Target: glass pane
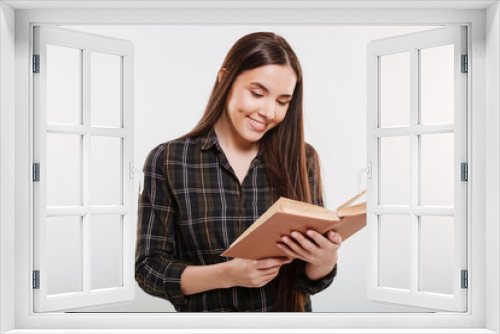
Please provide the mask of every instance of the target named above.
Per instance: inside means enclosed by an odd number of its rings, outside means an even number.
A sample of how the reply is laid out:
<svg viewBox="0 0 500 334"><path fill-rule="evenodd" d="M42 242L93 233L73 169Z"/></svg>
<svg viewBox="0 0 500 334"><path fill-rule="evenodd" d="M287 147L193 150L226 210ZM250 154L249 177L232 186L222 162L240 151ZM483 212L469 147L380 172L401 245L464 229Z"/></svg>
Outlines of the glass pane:
<svg viewBox="0 0 500 334"><path fill-rule="evenodd" d="M395 137L388 137L380 138L380 186L381 190L380 205L410 205L410 140L409 136L397 136Z"/></svg>
<svg viewBox="0 0 500 334"><path fill-rule="evenodd" d="M46 103L47 111L47 123L76 124L81 124L81 99L82 67L81 60L83 50L47 44L47 69L46 73L47 79L47 99Z"/></svg>
<svg viewBox="0 0 500 334"><path fill-rule="evenodd" d="M444 46L429 48L420 50L420 96L421 123L424 124L449 123L454 123L454 45L446 45Z"/></svg>
<svg viewBox="0 0 500 334"><path fill-rule="evenodd" d="M380 261L379 266L379 286L404 289L410 290L410 249L411 242L410 217L403 215L382 215L380 218L379 256Z"/></svg>
<svg viewBox="0 0 500 334"><path fill-rule="evenodd" d="M419 291L433 292L453 295L453 275L454 253L454 217L447 217L421 216L420 221L420 274L421 279Z"/></svg>
<svg viewBox="0 0 500 334"><path fill-rule="evenodd" d="M432 206L454 206L454 133L447 133L443 134L420 135L421 153L421 205Z"/></svg>
<svg viewBox="0 0 500 334"><path fill-rule="evenodd" d="M47 261L47 287L49 295L82 291L82 265L83 261L82 240L82 217L47 217L46 239Z"/></svg>
<svg viewBox="0 0 500 334"><path fill-rule="evenodd" d="M123 286L122 281L122 229L121 216L117 215L92 215L91 220L91 290Z"/></svg>
<svg viewBox="0 0 500 334"><path fill-rule="evenodd" d="M383 127L409 126L410 122L410 52L404 52L395 54L380 56L380 118L380 126Z"/></svg>
<svg viewBox="0 0 500 334"><path fill-rule="evenodd" d="M91 52L91 126L113 127L117 128L121 127L121 56L107 54L96 52Z"/></svg>
<svg viewBox="0 0 500 334"><path fill-rule="evenodd" d="M122 177L121 148L121 138L114 137L91 136L91 172L90 199L91 205L121 205L121 181Z"/></svg>
<svg viewBox="0 0 500 334"><path fill-rule="evenodd" d="M47 133L46 169L47 181L47 186L46 190L47 198L47 206L78 206L82 205L82 163L81 159L82 155L82 138L80 135Z"/></svg>

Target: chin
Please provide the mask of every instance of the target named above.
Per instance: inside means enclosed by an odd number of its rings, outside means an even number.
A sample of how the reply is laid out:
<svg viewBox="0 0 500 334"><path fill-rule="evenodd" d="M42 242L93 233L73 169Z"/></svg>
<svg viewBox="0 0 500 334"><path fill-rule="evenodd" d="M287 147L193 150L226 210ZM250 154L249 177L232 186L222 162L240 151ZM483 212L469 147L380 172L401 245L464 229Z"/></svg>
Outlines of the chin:
<svg viewBox="0 0 500 334"><path fill-rule="evenodd" d="M247 142L252 143L256 143L260 141L263 137L263 135L255 134L249 134L243 137Z"/></svg>

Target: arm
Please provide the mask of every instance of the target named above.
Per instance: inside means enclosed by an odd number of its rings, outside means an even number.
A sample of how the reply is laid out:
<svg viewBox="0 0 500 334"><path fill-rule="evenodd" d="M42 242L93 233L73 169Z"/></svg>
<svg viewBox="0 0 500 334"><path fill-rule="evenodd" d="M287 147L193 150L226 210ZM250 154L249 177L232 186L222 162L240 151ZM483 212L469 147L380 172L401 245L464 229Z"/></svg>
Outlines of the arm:
<svg viewBox="0 0 500 334"><path fill-rule="evenodd" d="M249 288L262 287L268 283L278 275L281 265L291 262L291 259L283 258L270 258L259 260L251 260L235 258L230 261L211 265L199 266L188 266L182 275L181 284L182 293L188 295L219 288L229 288L234 286L251 287Z"/></svg>
<svg viewBox="0 0 500 334"><path fill-rule="evenodd" d="M174 305L186 305L186 299L180 288L180 278L187 265L176 260L175 234L174 225L179 216L173 200L163 168L163 145L159 145L150 152L144 164L144 190L139 199L135 271L135 277L138 284L145 292L168 300Z"/></svg>
<svg viewBox="0 0 500 334"><path fill-rule="evenodd" d="M227 271L229 262L220 263L211 265L197 266L188 266L183 273L181 279L181 290L184 295L189 295L215 289L232 287L228 279Z"/></svg>

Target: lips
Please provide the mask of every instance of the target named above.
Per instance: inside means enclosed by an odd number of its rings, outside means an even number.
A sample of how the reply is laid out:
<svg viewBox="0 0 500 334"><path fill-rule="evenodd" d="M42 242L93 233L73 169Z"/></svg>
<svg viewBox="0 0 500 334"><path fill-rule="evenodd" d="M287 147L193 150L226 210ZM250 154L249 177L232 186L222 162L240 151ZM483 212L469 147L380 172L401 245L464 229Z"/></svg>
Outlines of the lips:
<svg viewBox="0 0 500 334"><path fill-rule="evenodd" d="M264 123L256 120L248 116L247 116L249 120L250 125L257 131L262 131L266 129L267 127L267 123Z"/></svg>

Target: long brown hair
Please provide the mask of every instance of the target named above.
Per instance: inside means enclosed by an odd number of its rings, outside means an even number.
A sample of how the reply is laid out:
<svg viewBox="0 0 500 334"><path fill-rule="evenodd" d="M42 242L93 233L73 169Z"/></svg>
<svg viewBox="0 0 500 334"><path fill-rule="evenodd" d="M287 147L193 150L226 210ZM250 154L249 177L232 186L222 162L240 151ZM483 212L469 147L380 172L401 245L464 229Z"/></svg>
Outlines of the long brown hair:
<svg viewBox="0 0 500 334"><path fill-rule="evenodd" d="M224 80L216 80L203 116L194 129L183 137L197 136L206 132L213 126L226 108L228 95L235 80L242 72L266 65L275 64L289 66L295 71L297 81L290 104L284 119L279 125L267 132L261 140L260 147L269 177L269 181L271 186L273 202L281 196L311 203L311 198L306 161L306 145L304 141L303 118L303 87L302 68L296 55L286 40L282 37L270 32L255 32L242 37L233 46L226 56L221 68L226 70ZM305 311L304 305L308 297L306 293L294 287L299 261L294 261L290 264L281 267L279 275L273 282L273 289L277 304L276 311L285 312Z"/></svg>

